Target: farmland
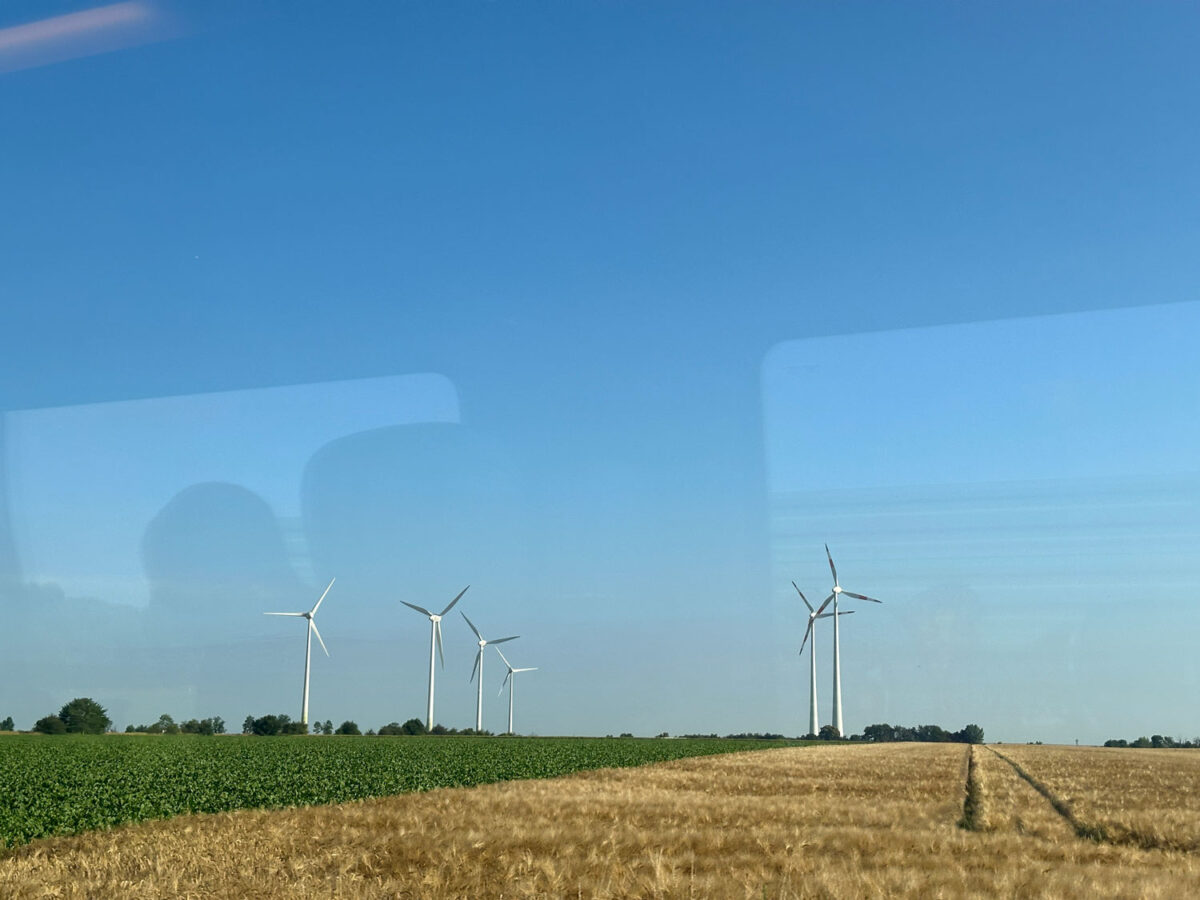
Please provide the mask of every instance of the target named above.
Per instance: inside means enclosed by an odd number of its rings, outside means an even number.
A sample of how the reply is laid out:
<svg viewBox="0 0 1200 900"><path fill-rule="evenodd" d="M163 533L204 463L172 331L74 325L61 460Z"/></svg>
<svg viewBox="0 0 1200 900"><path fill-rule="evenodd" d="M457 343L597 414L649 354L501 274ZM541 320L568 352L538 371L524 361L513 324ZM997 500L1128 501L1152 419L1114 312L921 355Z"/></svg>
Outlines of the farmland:
<svg viewBox="0 0 1200 900"><path fill-rule="evenodd" d="M590 768L631 766L689 756L746 749L746 743L733 741L548 738L387 738L353 737L290 739L115 736L95 737L11 736L0 740L0 847L42 838L187 813L212 813L250 807L274 807L337 803L385 795L514 779L556 776Z"/></svg>
<svg viewBox="0 0 1200 900"><path fill-rule="evenodd" d="M1079 835L1035 788L991 748L941 744L895 744L791 748L680 759L638 768L591 770L564 777L442 789L338 805L189 816L38 842L11 850L0 863L0 894L13 897L125 895L143 897L203 896L640 897L967 897L971 896L1171 898L1200 895L1200 858L1194 853L1143 848ZM1102 766L1106 752L1040 747L1011 749L1030 770ZM977 786L976 828L962 828L969 758ZM1171 774L1181 763L1168 754L1148 753L1135 762Z"/></svg>
<svg viewBox="0 0 1200 900"><path fill-rule="evenodd" d="M1200 753L1190 750L1165 750L1081 748L1053 753L1034 747L1021 746L999 749L1058 804L1075 829L1098 840L1150 848L1200 851Z"/></svg>

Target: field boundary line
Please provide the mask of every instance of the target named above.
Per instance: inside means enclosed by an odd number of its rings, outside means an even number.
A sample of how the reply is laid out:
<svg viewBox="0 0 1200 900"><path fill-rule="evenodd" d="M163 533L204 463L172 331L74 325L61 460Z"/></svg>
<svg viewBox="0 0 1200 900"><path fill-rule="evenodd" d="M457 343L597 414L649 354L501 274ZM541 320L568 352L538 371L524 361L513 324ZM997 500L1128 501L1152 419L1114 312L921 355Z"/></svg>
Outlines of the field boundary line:
<svg viewBox="0 0 1200 900"><path fill-rule="evenodd" d="M976 767L975 749L973 745L968 745L965 760L965 775L963 809L962 817L957 824L961 829L975 832L984 830L983 822L982 799L978 773Z"/></svg>
<svg viewBox="0 0 1200 900"><path fill-rule="evenodd" d="M1028 772L1012 759L993 748L987 748L1012 767L1016 774L1025 781L1047 800L1055 810L1072 828L1079 838L1115 846L1131 846L1141 849L1194 853L1199 849L1194 842L1181 842L1128 828L1115 832L1103 825L1084 822L1075 815L1070 805L1059 797L1046 785Z"/></svg>

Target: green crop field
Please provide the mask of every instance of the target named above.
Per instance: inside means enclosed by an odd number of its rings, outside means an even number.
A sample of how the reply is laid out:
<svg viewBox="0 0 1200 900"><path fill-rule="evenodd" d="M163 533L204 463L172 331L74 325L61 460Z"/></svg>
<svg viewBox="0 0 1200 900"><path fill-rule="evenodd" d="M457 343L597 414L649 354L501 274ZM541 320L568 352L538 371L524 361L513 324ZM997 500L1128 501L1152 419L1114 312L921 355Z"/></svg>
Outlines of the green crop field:
<svg viewBox="0 0 1200 900"><path fill-rule="evenodd" d="M103 736L13 736L0 739L0 846L14 846L39 838L194 812L217 812L250 807L278 807L333 803L448 786L466 786L505 780L556 776L587 769L630 766L685 757L784 745L795 742L670 739L371 737L283 738L107 735Z"/></svg>

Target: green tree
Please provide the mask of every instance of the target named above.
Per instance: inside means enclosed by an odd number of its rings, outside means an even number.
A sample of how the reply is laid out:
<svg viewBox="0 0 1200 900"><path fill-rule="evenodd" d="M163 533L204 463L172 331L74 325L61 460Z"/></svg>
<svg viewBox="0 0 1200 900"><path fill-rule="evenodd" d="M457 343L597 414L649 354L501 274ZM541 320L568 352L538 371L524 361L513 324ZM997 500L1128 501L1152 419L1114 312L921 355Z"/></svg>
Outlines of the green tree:
<svg viewBox="0 0 1200 900"><path fill-rule="evenodd" d="M827 741L832 740L840 740L841 735L837 728L831 724L821 726L818 735L818 739Z"/></svg>
<svg viewBox="0 0 1200 900"><path fill-rule="evenodd" d="M321 726L321 734L328 736L333 734L333 725L331 720L326 720Z"/></svg>
<svg viewBox="0 0 1200 900"><path fill-rule="evenodd" d="M866 726L863 731L863 740L871 742L891 742L895 740L894 728L886 723L879 723Z"/></svg>
<svg viewBox="0 0 1200 900"><path fill-rule="evenodd" d="M380 735L400 735L405 733L402 726L397 722L391 722L379 728L377 733Z"/></svg>
<svg viewBox="0 0 1200 900"><path fill-rule="evenodd" d="M958 742L972 744L980 744L984 743L984 732L982 728L975 724L968 724L959 732L954 736Z"/></svg>
<svg viewBox="0 0 1200 900"><path fill-rule="evenodd" d="M242 730L242 734L254 734L254 725L255 719L253 715L248 715L243 722Z"/></svg>
<svg viewBox="0 0 1200 900"><path fill-rule="evenodd" d="M251 720L251 732L256 735L263 736L271 736L280 734L284 726L290 723L290 717L286 715L277 716L269 714Z"/></svg>
<svg viewBox="0 0 1200 900"><path fill-rule="evenodd" d="M428 732L423 722L417 718L409 718L401 727L401 733L408 735L422 735Z"/></svg>
<svg viewBox="0 0 1200 900"><path fill-rule="evenodd" d="M111 728L112 724L105 709L98 703L90 698L76 698L63 706L58 715L65 725L67 733L101 734Z"/></svg>
<svg viewBox="0 0 1200 900"><path fill-rule="evenodd" d="M67 732L67 727L64 721L58 715L50 715L42 718L37 721L34 726L34 731L46 734L63 734Z"/></svg>
<svg viewBox="0 0 1200 900"><path fill-rule="evenodd" d="M0 731L14 731L15 729L14 721L11 716L9 716L0 721Z"/></svg>
<svg viewBox="0 0 1200 900"><path fill-rule="evenodd" d="M346 720L337 728L335 733L339 735L360 735L361 733L359 726L354 721Z"/></svg>

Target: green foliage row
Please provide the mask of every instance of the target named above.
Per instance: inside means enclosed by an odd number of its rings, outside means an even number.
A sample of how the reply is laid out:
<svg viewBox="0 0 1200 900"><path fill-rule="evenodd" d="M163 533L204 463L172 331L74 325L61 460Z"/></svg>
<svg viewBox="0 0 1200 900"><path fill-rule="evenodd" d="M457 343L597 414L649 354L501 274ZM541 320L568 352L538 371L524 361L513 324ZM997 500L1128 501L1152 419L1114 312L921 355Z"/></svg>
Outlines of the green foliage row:
<svg viewBox="0 0 1200 900"><path fill-rule="evenodd" d="M937 725L895 726L883 723L870 725L864 728L861 738L852 735L852 740L857 739L869 742L951 742L974 744L982 744L984 740L984 730L976 724L969 724L956 732L949 732Z"/></svg>
<svg viewBox="0 0 1200 900"><path fill-rule="evenodd" d="M1148 738L1143 736L1131 741L1124 739L1111 739L1104 742L1105 747L1159 748L1200 748L1200 737L1192 741L1155 734Z"/></svg>
<svg viewBox="0 0 1200 900"><path fill-rule="evenodd" d="M125 728L125 733L168 734L196 734L207 735L224 734L226 730L224 720L219 716L198 720L193 718L177 724L170 715L163 713L157 722L145 725L130 725Z"/></svg>
<svg viewBox="0 0 1200 900"><path fill-rule="evenodd" d="M587 769L630 766L691 756L776 746L784 742L744 742L676 739L530 738L505 739L412 737L394 741L363 737L262 740L247 736L205 737L182 735L155 739L118 735L95 736L71 735L53 739L19 734L0 740L0 846L19 845L35 839L193 812L210 813L250 807L277 807L334 803L441 787L464 786L513 779L552 777Z"/></svg>

